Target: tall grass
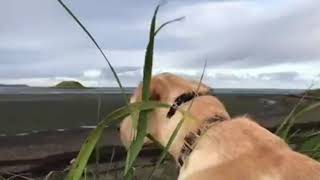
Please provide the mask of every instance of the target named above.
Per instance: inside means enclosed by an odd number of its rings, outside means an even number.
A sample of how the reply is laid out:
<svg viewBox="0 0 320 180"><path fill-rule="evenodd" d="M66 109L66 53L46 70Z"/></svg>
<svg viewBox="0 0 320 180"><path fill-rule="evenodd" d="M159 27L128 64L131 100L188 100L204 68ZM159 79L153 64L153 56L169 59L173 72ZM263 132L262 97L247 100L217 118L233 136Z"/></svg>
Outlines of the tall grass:
<svg viewBox="0 0 320 180"><path fill-rule="evenodd" d="M287 140L289 133L289 131L293 125L296 120L296 114L298 111L298 109L302 104L308 94L308 91L312 88L314 84L312 82L311 84L303 94L303 95L299 100L297 104L295 104L295 105L290 112L285 118L277 129L275 133L277 135L285 140Z"/></svg>
<svg viewBox="0 0 320 180"><path fill-rule="evenodd" d="M166 157L168 153L168 151L173 142L179 131L182 126L183 122L184 122L186 117L183 116L180 120L176 126L167 143L165 147L163 147L163 150L155 166L152 170L148 178L148 180L149 180L152 178L153 174L154 173L156 169L158 169L163 162ZM207 62L206 60L204 66L196 91L196 93L198 93L204 76L207 64ZM189 113L190 110L193 104L194 99L193 98L186 112Z"/></svg>
<svg viewBox="0 0 320 180"><path fill-rule="evenodd" d="M144 110L150 110L156 108L169 108L170 106L166 104L161 103L152 101L147 101L149 102L140 102L134 103L124 107L118 109L114 111L105 117L97 126L88 136L83 144L77 157L75 161L72 165L67 177L68 180L76 180L80 179L86 166L89 159L92 153L94 148L99 140L102 134L105 127L117 122L130 114L132 110L136 112L138 112Z"/></svg>
<svg viewBox="0 0 320 180"><path fill-rule="evenodd" d="M148 111L140 111L139 115L138 116L138 122L133 122L133 124L137 124L136 136L130 146L128 151L125 169L124 172L125 177L131 176L131 175L134 170L132 169L133 163L138 155L143 146L144 142L144 138L146 137L147 131L147 119ZM154 13L151 24L149 34L149 42L147 46L145 57L143 75L142 101L148 102L150 97L150 91L149 93L152 73L153 55L154 46L156 19L157 13L159 9L160 6L158 5ZM128 173L131 172L131 174Z"/></svg>
<svg viewBox="0 0 320 180"><path fill-rule="evenodd" d="M290 144L294 145L295 150L307 155L317 160L320 160L320 130L316 131L306 132L301 133L297 132L291 132L291 130L293 126L296 122L300 118L307 113L320 107L320 102L315 102L317 103L310 104L304 107L300 110L298 110L298 108L301 104L303 100L303 96L298 103L284 120L276 131L275 133L289 144Z"/></svg>
<svg viewBox="0 0 320 180"><path fill-rule="evenodd" d="M165 22L156 29L156 24L157 14L161 5L158 5L155 10L152 19L150 27L149 36L149 41L146 50L144 65L143 78L142 101L148 102L150 98L150 85L152 73L153 57L155 38L162 28L171 23L182 20L184 18L179 18ZM135 171L132 169L133 163L137 157L143 146L145 138L147 134L147 119L148 111L140 111L138 122L133 122L133 124L137 124L136 136L129 148L127 156L126 164L124 172L125 177L128 177L129 173Z"/></svg>
<svg viewBox="0 0 320 180"><path fill-rule="evenodd" d="M107 63L113 74L121 90L123 96L127 105L114 111L101 120L97 126L88 136L83 144L75 161L72 165L66 178L69 180L79 180L82 176L85 170L88 161L102 134L105 127L117 122L127 116L132 115L133 122L135 129L136 135L133 140L128 151L126 161L123 178L128 179L132 179L134 176L134 170L133 165L144 143L144 139L147 135L147 122L148 124L147 116L151 109L158 108L169 108L170 105L152 101L149 100L150 96L150 84L152 72L153 57L155 38L162 28L171 23L182 20L183 18L179 18L168 21L156 28L156 20L160 5L157 6L154 12L150 26L149 35L149 39L146 50L144 63L143 78L142 101L137 103L129 104L120 80L118 77L116 72L103 51L91 34L72 12L61 0L57 0L59 3L89 37L95 45ZM320 106L320 103L315 103L297 112L295 108L284 121L277 131L277 134L281 137L287 140L291 137L289 133L292 126L295 120L304 114ZM314 146L315 142L319 142L320 136L319 134L308 134L308 141L307 141L297 148L302 152L308 152L316 157L320 156L317 150L320 146ZM183 114L183 117L177 126L164 149L159 160L154 168L157 168L166 156L168 150L179 130L185 118L194 120L187 111L177 110ZM199 84L200 84L204 73L203 71Z"/></svg>
<svg viewBox="0 0 320 180"><path fill-rule="evenodd" d="M148 112L152 109L156 108L163 107L169 108L171 106L168 105L150 101L150 94L149 90L152 73L153 56L155 36L159 33L162 28L171 23L182 20L183 17L171 20L166 22L161 25L156 30L156 19L160 4L156 8L151 22L149 34L149 41L146 50L143 77L142 102L128 105L115 111L110 114L100 122L96 128L89 135L82 146L80 151L68 174L67 179L70 180L76 180L80 179L84 171L89 158L93 150L100 138L102 133L105 126L109 125L115 121L125 117L125 116L138 113L138 119L132 118L134 121L137 120L137 122L133 122L133 124L137 124L136 135L128 151L124 173L125 179L131 179L134 173L133 164L138 155L141 150L144 143L144 139L147 134L147 118ZM76 22L89 37L102 55L112 71L123 94L127 102L122 85L118 77L116 72L109 61L99 45L94 38L90 33L80 21L66 5L60 0L57 0L61 5ZM180 110L184 115L187 114Z"/></svg>

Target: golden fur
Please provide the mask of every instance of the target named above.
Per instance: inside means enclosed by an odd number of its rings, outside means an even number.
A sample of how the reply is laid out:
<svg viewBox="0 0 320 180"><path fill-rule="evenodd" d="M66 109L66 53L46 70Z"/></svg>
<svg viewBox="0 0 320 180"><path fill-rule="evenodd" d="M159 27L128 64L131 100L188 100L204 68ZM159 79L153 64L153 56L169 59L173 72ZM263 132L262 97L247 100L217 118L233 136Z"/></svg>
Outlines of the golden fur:
<svg viewBox="0 0 320 180"><path fill-rule="evenodd" d="M197 121L188 119L184 122L169 151L173 157L177 160L186 134L197 129L205 119L212 117L216 115L224 117L226 120L215 125L208 129L206 133L198 139L194 149L180 170L179 180L320 180L320 164L314 160L306 156L293 151L285 142L247 117L230 118L224 106L216 97L207 95L194 98L193 104L190 109L192 116L196 117ZM170 104L174 103L175 98L184 93L197 90L198 83L187 80L169 73L164 73L153 77L151 83L151 99L156 100ZM150 113L149 117L148 132L163 145L166 145L174 129L183 116L178 112L170 119L165 118L169 109L156 109ZM122 121L120 129L120 136L124 145L128 148L132 140L133 135L130 116ZM141 84L135 91L130 101L135 102L141 100ZM209 88L202 83L198 92L208 92ZM191 101L180 106L180 108L187 110L190 105ZM150 142L146 138L146 143Z"/></svg>

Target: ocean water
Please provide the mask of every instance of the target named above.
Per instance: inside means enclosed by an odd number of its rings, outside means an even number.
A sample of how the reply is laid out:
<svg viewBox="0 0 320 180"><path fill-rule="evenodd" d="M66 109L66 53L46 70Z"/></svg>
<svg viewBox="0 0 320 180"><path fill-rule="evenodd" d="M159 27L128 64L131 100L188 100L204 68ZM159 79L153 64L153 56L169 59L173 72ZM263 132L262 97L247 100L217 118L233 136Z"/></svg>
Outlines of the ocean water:
<svg viewBox="0 0 320 180"><path fill-rule="evenodd" d="M34 87L0 87L0 136L13 135L20 136L24 136L31 132L54 131L61 132L79 128L93 128L101 119L114 110L125 105L125 102L120 92L119 88L99 88L77 89L62 89ZM213 92L225 105L231 115L251 114L259 120L266 124L274 123L288 113L294 104L286 104L280 103L284 97L289 94L300 94L303 90L253 89L214 89ZM124 88L128 98L133 91L133 88ZM100 112L97 111L100 102Z"/></svg>

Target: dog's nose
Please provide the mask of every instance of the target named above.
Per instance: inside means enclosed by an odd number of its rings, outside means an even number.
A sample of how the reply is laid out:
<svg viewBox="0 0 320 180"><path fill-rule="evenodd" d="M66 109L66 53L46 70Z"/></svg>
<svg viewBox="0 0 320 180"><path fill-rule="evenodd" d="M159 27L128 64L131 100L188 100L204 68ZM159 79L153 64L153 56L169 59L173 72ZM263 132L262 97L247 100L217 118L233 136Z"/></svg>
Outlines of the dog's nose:
<svg viewBox="0 0 320 180"><path fill-rule="evenodd" d="M120 132L120 127L117 127L117 131Z"/></svg>

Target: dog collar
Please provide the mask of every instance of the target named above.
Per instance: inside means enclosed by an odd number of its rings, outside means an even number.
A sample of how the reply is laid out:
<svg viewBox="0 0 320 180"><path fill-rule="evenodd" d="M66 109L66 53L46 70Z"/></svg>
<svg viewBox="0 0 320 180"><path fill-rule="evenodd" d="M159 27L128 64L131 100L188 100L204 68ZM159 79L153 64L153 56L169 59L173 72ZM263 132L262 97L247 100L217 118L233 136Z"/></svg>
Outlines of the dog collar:
<svg viewBox="0 0 320 180"><path fill-rule="evenodd" d="M184 164L187 159L187 157L191 154L193 150L196 145L197 139L198 138L204 134L207 130L215 124L223 121L227 119L226 118L221 116L216 115L216 116L210 118L204 121L196 131L197 132L189 132L184 138L184 143L180 151L180 153L178 157L178 164L180 167L181 168Z"/></svg>
<svg viewBox="0 0 320 180"><path fill-rule="evenodd" d="M169 119L176 113L177 109L180 105L189 101L196 97L206 95L210 94L208 93L210 92L202 93L197 93L194 91L190 92L184 93L177 97L174 102L171 106L167 114L167 118L169 118Z"/></svg>

